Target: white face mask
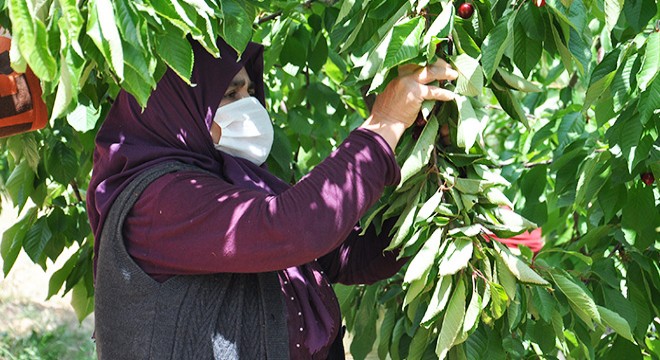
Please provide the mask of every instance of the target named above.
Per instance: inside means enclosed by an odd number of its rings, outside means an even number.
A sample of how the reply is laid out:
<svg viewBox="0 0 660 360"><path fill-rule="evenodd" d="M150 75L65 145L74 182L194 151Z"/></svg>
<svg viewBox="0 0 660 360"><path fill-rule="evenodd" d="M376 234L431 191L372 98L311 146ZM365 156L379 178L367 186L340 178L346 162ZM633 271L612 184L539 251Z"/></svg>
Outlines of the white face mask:
<svg viewBox="0 0 660 360"><path fill-rule="evenodd" d="M248 160L257 165L260 165L264 163L270 152L273 142L273 127L269 116L266 110L256 98L252 97L248 97L236 101L218 108L214 117L214 122L220 126L222 133L219 143L215 145L216 149L223 151L231 155Z"/></svg>

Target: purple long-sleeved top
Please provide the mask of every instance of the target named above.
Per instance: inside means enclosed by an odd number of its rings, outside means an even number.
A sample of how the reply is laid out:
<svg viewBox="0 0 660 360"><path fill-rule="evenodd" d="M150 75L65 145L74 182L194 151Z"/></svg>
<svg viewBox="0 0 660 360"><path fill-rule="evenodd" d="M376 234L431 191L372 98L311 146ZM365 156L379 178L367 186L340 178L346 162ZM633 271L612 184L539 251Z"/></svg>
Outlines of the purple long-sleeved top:
<svg viewBox="0 0 660 360"><path fill-rule="evenodd" d="M341 326L339 307L330 283L337 282L348 284L369 283L392 276L404 263L396 260L396 254L382 252L389 242L386 232L380 236L371 230L361 237L355 226L359 219L380 197L385 186L399 183L400 173L389 145L378 135L365 129L357 129L351 133L338 149L296 184L277 194L236 186L215 176L196 172L181 172L165 175L150 185L135 205L125 224L125 236L129 253L148 274L161 281L176 274L200 274L224 272L246 273L278 271L287 304L291 359L324 359ZM185 199L169 195L187 193Z"/></svg>

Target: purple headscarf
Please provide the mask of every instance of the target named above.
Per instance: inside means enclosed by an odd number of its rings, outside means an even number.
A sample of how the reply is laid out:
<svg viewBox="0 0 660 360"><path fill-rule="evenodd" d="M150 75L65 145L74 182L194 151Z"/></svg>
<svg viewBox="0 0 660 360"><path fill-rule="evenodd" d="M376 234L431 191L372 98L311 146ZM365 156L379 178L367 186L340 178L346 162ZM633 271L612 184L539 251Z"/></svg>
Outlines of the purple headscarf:
<svg viewBox="0 0 660 360"><path fill-rule="evenodd" d="M220 38L217 43L222 58L215 58L196 42L191 40L194 56L194 66L191 79L191 87L169 68L152 94L144 111L130 94L121 91L97 135L92 176L87 196L88 215L95 238L95 248L94 265L98 253L101 231L112 204L124 188L142 171L159 163L173 160L194 165L200 168L223 176L232 183L273 192L281 192L287 186L266 171L247 161L229 156L216 150L209 132L215 113L226 90L237 73L244 65L254 85L255 95L264 106L263 65L263 46L251 42L238 60L238 54Z"/></svg>

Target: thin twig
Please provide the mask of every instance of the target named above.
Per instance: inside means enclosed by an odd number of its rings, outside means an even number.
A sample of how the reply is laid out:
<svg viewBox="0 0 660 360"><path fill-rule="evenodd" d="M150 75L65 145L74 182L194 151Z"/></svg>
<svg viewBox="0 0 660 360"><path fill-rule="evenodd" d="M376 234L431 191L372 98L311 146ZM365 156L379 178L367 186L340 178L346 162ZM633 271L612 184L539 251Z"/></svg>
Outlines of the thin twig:
<svg viewBox="0 0 660 360"><path fill-rule="evenodd" d="M492 109L501 111L505 111L502 107L497 105L492 105L491 104L483 106L488 109ZM535 120L537 118L531 114L525 114L526 118Z"/></svg>
<svg viewBox="0 0 660 360"><path fill-rule="evenodd" d="M78 202L82 203L83 201L78 185L75 179L70 182L70 184L74 192L75 196L78 201Z"/></svg>
<svg viewBox="0 0 660 360"><path fill-rule="evenodd" d="M266 22L273 20L278 17L282 15L283 11L282 10L278 10L278 11L260 18L257 20L257 24L260 25ZM305 8L307 8L311 6L311 4L316 0L307 0L301 5Z"/></svg>
<svg viewBox="0 0 660 360"><path fill-rule="evenodd" d="M531 163L525 163L524 166L526 168L530 168L541 165L547 165L552 164L553 160L545 160L547 161L543 161Z"/></svg>

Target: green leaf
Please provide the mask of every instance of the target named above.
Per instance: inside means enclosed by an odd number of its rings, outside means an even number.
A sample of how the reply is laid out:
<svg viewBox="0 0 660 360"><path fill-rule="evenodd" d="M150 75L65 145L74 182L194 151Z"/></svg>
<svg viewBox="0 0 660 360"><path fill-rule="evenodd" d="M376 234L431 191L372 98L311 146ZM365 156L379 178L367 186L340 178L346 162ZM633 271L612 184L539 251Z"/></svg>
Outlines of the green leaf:
<svg viewBox="0 0 660 360"><path fill-rule="evenodd" d="M393 237L390 243L384 251L389 251L394 249L400 246L407 237L414 222L417 208L420 197L420 193L418 192L414 194L412 199L408 205L405 209L400 215L398 220L394 227L399 226L398 230ZM418 191L414 189L410 191ZM385 215L389 213L386 211ZM387 218L387 216L383 217Z"/></svg>
<svg viewBox="0 0 660 360"><path fill-rule="evenodd" d="M421 324L426 327L430 327L435 322L437 318L444 309L448 302L450 297L452 286L452 280L451 276L442 276L436 283L430 302L422 319Z"/></svg>
<svg viewBox="0 0 660 360"><path fill-rule="evenodd" d="M328 49L327 40L323 34L324 33L320 33L317 38L313 48L309 55L308 62L310 69L315 72L319 72L325 63L328 57Z"/></svg>
<svg viewBox="0 0 660 360"><path fill-rule="evenodd" d="M28 163L30 169L37 173L40 160L39 145L35 138L34 133L26 133L12 136L7 139L6 148L15 162L18 163L24 161Z"/></svg>
<svg viewBox="0 0 660 360"><path fill-rule="evenodd" d="M501 18L496 25L486 37L483 42L481 47L482 55L481 61L487 81L490 81L496 70L506 50L511 44L513 40L513 24L515 20L515 13L512 15L506 15Z"/></svg>
<svg viewBox="0 0 660 360"><path fill-rule="evenodd" d="M617 23L620 15L622 11L624 3L624 0L604 0L605 25L608 32L612 31Z"/></svg>
<svg viewBox="0 0 660 360"><path fill-rule="evenodd" d="M406 159L401 168L401 180L398 188L401 188L407 180L417 173L426 166L430 159L431 153L434 147L439 128L438 121L435 116L432 116L426 124L409 157Z"/></svg>
<svg viewBox="0 0 660 360"><path fill-rule="evenodd" d="M637 75L637 83L640 90L644 91L657 75L660 70L660 32L652 32L646 40L646 44L645 53L641 68Z"/></svg>
<svg viewBox="0 0 660 360"><path fill-rule="evenodd" d="M540 285L549 285L549 283L528 266L519 258L511 253L506 247L495 241L493 242L496 253L515 277L520 281L524 283L528 283Z"/></svg>
<svg viewBox="0 0 660 360"><path fill-rule="evenodd" d="M47 172L51 175L54 180L62 184L68 184L77 174L79 167L78 158L74 150L73 150L65 143L57 141L47 154L45 162Z"/></svg>
<svg viewBox="0 0 660 360"><path fill-rule="evenodd" d="M86 132L91 130L95 128L96 124L100 117L101 113L97 110L90 106L86 106L82 104L78 104L75 110L68 114L66 118L68 123L77 131L82 132Z"/></svg>
<svg viewBox="0 0 660 360"><path fill-rule="evenodd" d="M347 0L343 2L342 2L340 10L335 21L338 25L345 21L350 14L355 14L353 13L357 10L362 6L355 6L356 4L356 0ZM360 4L362 4L362 0L360 0Z"/></svg>
<svg viewBox="0 0 660 360"><path fill-rule="evenodd" d="M609 166L609 161L612 155L608 152L588 157L582 164L577 185L577 190L575 198L575 202L576 206L585 206L586 204L594 199L605 184L611 173L611 169Z"/></svg>
<svg viewBox="0 0 660 360"><path fill-rule="evenodd" d="M570 305L573 310L578 316L589 328L593 328L593 322L601 323L601 318L596 305L590 295L581 287L576 284L571 280L564 276L559 274L551 274L552 277L557 287L568 299Z"/></svg>
<svg viewBox="0 0 660 360"><path fill-rule="evenodd" d="M87 316L93 312L94 308L94 299L93 294L88 293L87 288L84 281L79 281L73 288L71 300L71 304L76 314L79 321L82 322Z"/></svg>
<svg viewBox="0 0 660 360"><path fill-rule="evenodd" d="M0 254L3 260L3 272L6 277L13 266L19 254L24 242L25 236L36 219L37 213L36 208L31 208L26 213L24 217L11 227L4 231L1 244L0 245Z"/></svg>
<svg viewBox="0 0 660 360"><path fill-rule="evenodd" d="M485 190L484 195L488 201L492 204L498 205L507 206L511 208L514 206L513 204L499 188L492 187Z"/></svg>
<svg viewBox="0 0 660 360"><path fill-rule="evenodd" d="M411 343L409 347L408 360L421 360L427 347L428 346L430 331L423 327L418 327L416 332L412 339Z"/></svg>
<svg viewBox="0 0 660 360"><path fill-rule="evenodd" d="M370 52L368 56L366 61L362 67L358 76L358 80L364 80L371 79L381 70L383 62L384 62L390 42L392 41L393 29L391 29L380 41L375 49Z"/></svg>
<svg viewBox="0 0 660 360"><path fill-rule="evenodd" d="M515 276L512 273L506 266L501 258L496 258L496 270L498 283L503 287L506 293L508 298L512 301L516 300L515 299L517 288L517 284Z"/></svg>
<svg viewBox="0 0 660 360"><path fill-rule="evenodd" d="M648 247L653 245L658 233L656 229L660 215L660 211L654 199L653 191L651 187L645 186L642 182L637 182L633 187L629 189L626 202L622 209L621 227L624 233L627 242L634 246L641 251L645 251ZM650 219L657 219L654 221L650 221Z"/></svg>
<svg viewBox="0 0 660 360"><path fill-rule="evenodd" d="M553 296L549 294L547 290L543 288L539 287L531 287L532 299L534 305L538 311L538 313L543 320L548 323L552 323L552 314L554 309L558 306L557 302Z"/></svg>
<svg viewBox="0 0 660 360"><path fill-rule="evenodd" d="M552 324L555 335L561 342L565 342L564 327L563 317L562 316L559 312L557 308L552 309Z"/></svg>
<svg viewBox="0 0 660 360"><path fill-rule="evenodd" d="M491 309L492 315L495 319L499 319L504 313L507 307L508 307L509 299L504 288L500 285L493 282L489 282L490 295L492 300L491 305ZM488 302L484 301L484 305ZM484 299L487 297L484 295Z"/></svg>
<svg viewBox="0 0 660 360"><path fill-rule="evenodd" d="M392 340L391 345L389 350L393 360L400 360L399 350L400 346L401 338L404 336L406 319L405 317L401 317L397 322L394 328L392 336Z"/></svg>
<svg viewBox="0 0 660 360"><path fill-rule="evenodd" d="M140 29L139 18L132 6L134 2L126 0L114 0L115 9L117 13L116 19L123 38L129 43L137 47L144 47L142 35L141 37ZM76 2L73 0L66 0L70 2Z"/></svg>
<svg viewBox="0 0 660 360"><path fill-rule="evenodd" d="M467 307L463 325L463 333L467 333L471 331L477 327L479 318L481 313L482 305L482 299L478 291L477 286L473 286L472 296L470 302Z"/></svg>
<svg viewBox="0 0 660 360"><path fill-rule="evenodd" d="M581 0L570 0L569 6L565 6L568 8L567 20L568 18L567 24L571 26L571 28L581 34L584 33L590 19L587 15L589 10L585 6L584 2ZM563 10L559 12L565 13Z"/></svg>
<svg viewBox="0 0 660 360"><path fill-rule="evenodd" d="M457 146L464 148L464 149L467 154L474 144L483 127L480 120L478 119L471 102L469 98L460 95L456 95L455 100L459 110L459 114L457 134Z"/></svg>
<svg viewBox="0 0 660 360"><path fill-rule="evenodd" d="M615 111L619 111L625 107L629 102L629 98L632 91L632 80L634 80L634 74L632 73L636 67L638 55L637 53L631 53L632 49L630 48L623 55L622 63L614 77L612 84L611 93Z"/></svg>
<svg viewBox="0 0 660 360"><path fill-rule="evenodd" d="M462 328L466 310L465 308L466 294L464 281L459 281L448 305L438 337L435 352L439 359L444 359L454 342Z"/></svg>
<svg viewBox="0 0 660 360"><path fill-rule="evenodd" d="M576 63L581 74L585 74L588 70L591 59L591 53L590 44L585 41L580 33L576 32L572 27L570 30L568 48L572 55L577 60Z"/></svg>
<svg viewBox="0 0 660 360"><path fill-rule="evenodd" d="M640 97L639 108L639 120L642 124L646 125L648 121L653 115L658 113L658 109L660 109L660 75L648 86L647 90L642 93Z"/></svg>
<svg viewBox="0 0 660 360"><path fill-rule="evenodd" d="M378 355L381 359L386 357L389 350L389 346L392 339L393 333L394 328L397 320L396 316L398 315L395 307L390 307L386 309L383 320L380 326L378 350Z"/></svg>
<svg viewBox="0 0 660 360"><path fill-rule="evenodd" d="M417 213L416 217L415 222L424 221L434 215L443 198L443 191L439 188L424 204Z"/></svg>
<svg viewBox="0 0 660 360"><path fill-rule="evenodd" d="M493 93L502 107L505 112L515 120L520 121L527 129L531 128L525 112L522 107L519 100L514 96L510 90L500 90L492 89Z"/></svg>
<svg viewBox="0 0 660 360"><path fill-rule="evenodd" d="M149 80L145 80L143 76L149 74L137 71L133 66L126 66L124 73L124 81L122 82L122 86L126 91L132 95L141 107L146 107L148 99L151 94L151 90L155 88L155 83L152 78ZM78 117L79 121L91 122L92 119L85 120ZM86 126L79 123L75 126ZM166 66L161 63L164 67Z"/></svg>
<svg viewBox="0 0 660 360"><path fill-rule="evenodd" d="M623 8L623 11L626 17L627 23L631 26L633 31L640 32L647 26L648 22L655 17L658 11L656 6L657 2L653 0L640 0L636 1L625 1Z"/></svg>
<svg viewBox="0 0 660 360"><path fill-rule="evenodd" d="M453 67L458 71L459 75L457 81L455 92L465 96L478 96L482 93L483 85L483 71L478 60L475 59L466 54L462 54L453 59Z"/></svg>
<svg viewBox="0 0 660 360"><path fill-rule="evenodd" d="M376 340L376 322L378 318L378 312L375 307L377 303L376 295L377 287L368 287L365 291L361 299L356 315L356 321L354 327L354 337L350 347L351 353L358 358L363 358L370 353Z"/></svg>
<svg viewBox="0 0 660 360"><path fill-rule="evenodd" d="M494 184L490 181L474 179L462 178L456 178L454 179L448 178L449 183L453 183L453 184L457 190L464 194L473 194L477 195L482 193L488 188L493 186Z"/></svg>
<svg viewBox="0 0 660 360"><path fill-rule="evenodd" d="M78 253L75 253L70 257L60 269L53 273L49 281L48 294L46 298L48 300L54 295L58 293L67 278L72 271L78 259Z"/></svg>
<svg viewBox="0 0 660 360"><path fill-rule="evenodd" d="M255 11L251 5L243 1L231 0L223 0L221 3L223 16L222 27L222 36L225 41L240 54L245 50L252 36L253 31L252 26L255 16Z"/></svg>
<svg viewBox="0 0 660 360"><path fill-rule="evenodd" d="M307 51L308 45L303 43L301 40L304 36L297 37L296 35L302 33L298 32L295 32L287 37L282 49L280 56L281 63L285 64L289 63L298 67L302 67L306 64L307 58Z"/></svg>
<svg viewBox="0 0 660 360"><path fill-rule="evenodd" d="M631 332L630 326L626 320L617 313L606 308L601 306L597 305L598 311L602 319L604 324L614 330L618 334L627 339L633 343L636 343Z"/></svg>
<svg viewBox="0 0 660 360"><path fill-rule="evenodd" d="M124 50L125 60L127 67L124 69L130 68L135 71L135 72L144 84L140 84L146 88L155 88L156 84L155 80L153 76L155 69L155 62L156 60L142 49L137 48L134 44L124 42Z"/></svg>
<svg viewBox="0 0 660 360"><path fill-rule="evenodd" d="M413 290L411 285L407 290L406 299L409 299L408 303L414 299L422 290L425 287L430 270L435 263L435 259L438 253L438 249L442 239L442 229L438 229L433 232L429 238L424 244L420 250L412 259L409 264L404 276L404 283L409 284L417 281L417 285Z"/></svg>
<svg viewBox="0 0 660 360"><path fill-rule="evenodd" d="M422 46L425 47L429 45L434 37L441 38L447 37L451 32L453 25L452 19L454 14L454 7L450 4L444 4L442 11L433 21L425 34L423 39Z"/></svg>
<svg viewBox="0 0 660 360"><path fill-rule="evenodd" d="M47 244L52 237L52 233L50 230L46 217L40 217L30 228L26 234L23 243L23 247L30 258L36 263L38 262Z"/></svg>
<svg viewBox="0 0 660 360"><path fill-rule="evenodd" d="M190 78L192 74L194 57L191 45L182 33L175 30L174 28L170 28L170 29L157 38L156 50L158 54L163 60L179 77L188 83L190 83Z"/></svg>
<svg viewBox="0 0 660 360"><path fill-rule="evenodd" d="M77 95L78 84L73 85L72 74L66 62L62 60L60 71L60 82L58 86L56 95L52 110L51 111L51 120L61 117L66 113L72 101L75 93Z"/></svg>
<svg viewBox="0 0 660 360"><path fill-rule="evenodd" d="M521 32L528 38L531 43L536 43L541 44L545 38L545 28L544 15L541 9L535 6L530 2L525 2L516 16L516 31L514 35L517 37Z"/></svg>
<svg viewBox="0 0 660 360"><path fill-rule="evenodd" d="M559 24L558 26L551 16L551 29L554 43L560 55L563 64L566 69L572 69L572 56L569 50L566 46L566 41L561 37L564 36L565 38L564 32L561 27L558 28Z"/></svg>
<svg viewBox="0 0 660 360"><path fill-rule="evenodd" d="M507 84L513 88L525 92L541 92L542 90L538 84L532 82L513 74L508 72L504 69L498 68L498 72L502 77Z"/></svg>
<svg viewBox="0 0 660 360"><path fill-rule="evenodd" d="M389 69L394 67L416 57L420 52L420 39L425 23L424 18L420 17L415 17L395 26L392 33L392 39L389 44L382 68Z"/></svg>
<svg viewBox="0 0 660 360"><path fill-rule="evenodd" d="M543 50L543 45L542 41L533 40L526 35L523 29L520 29L521 25L517 25L514 34L513 59L516 65L525 77L529 76L530 73L540 62Z"/></svg>
<svg viewBox="0 0 660 360"><path fill-rule="evenodd" d="M31 168L27 161L23 161L14 168L6 182L5 187L14 204L18 207L19 213L34 190L34 185L35 173Z"/></svg>
<svg viewBox="0 0 660 360"><path fill-rule="evenodd" d="M459 238L448 243L446 252L441 259L438 266L438 275L441 276L451 275L456 273L462 269L466 268L470 259L472 258L473 250L473 241L469 238Z"/></svg>
<svg viewBox="0 0 660 360"><path fill-rule="evenodd" d="M68 39L68 42L72 45L78 41L78 37L82 30L84 24L84 20L77 4L76 0L59 0L58 3L61 9L62 13L62 18L66 24L66 35Z"/></svg>
<svg viewBox="0 0 660 360"><path fill-rule="evenodd" d="M583 111L587 109L608 89L614 78L617 69L620 50L615 50L615 51L608 53L603 59L600 64L598 64L592 73L583 106Z"/></svg>
<svg viewBox="0 0 660 360"><path fill-rule="evenodd" d="M20 0L12 0L7 3L12 24L12 49L17 48L22 56L29 63L30 67L37 77L46 81L51 81L55 79L57 72L57 63L48 46L48 34L45 26L33 13L33 3ZM12 65L16 64L21 61L12 56ZM24 73L24 69L19 66L17 70ZM12 51L12 55L16 53Z"/></svg>
<svg viewBox="0 0 660 360"><path fill-rule="evenodd" d="M113 71L121 81L124 77L124 57L120 34L116 25L113 6L111 0L91 0L88 5L89 9L89 16L87 26L87 34L101 52Z"/></svg>

